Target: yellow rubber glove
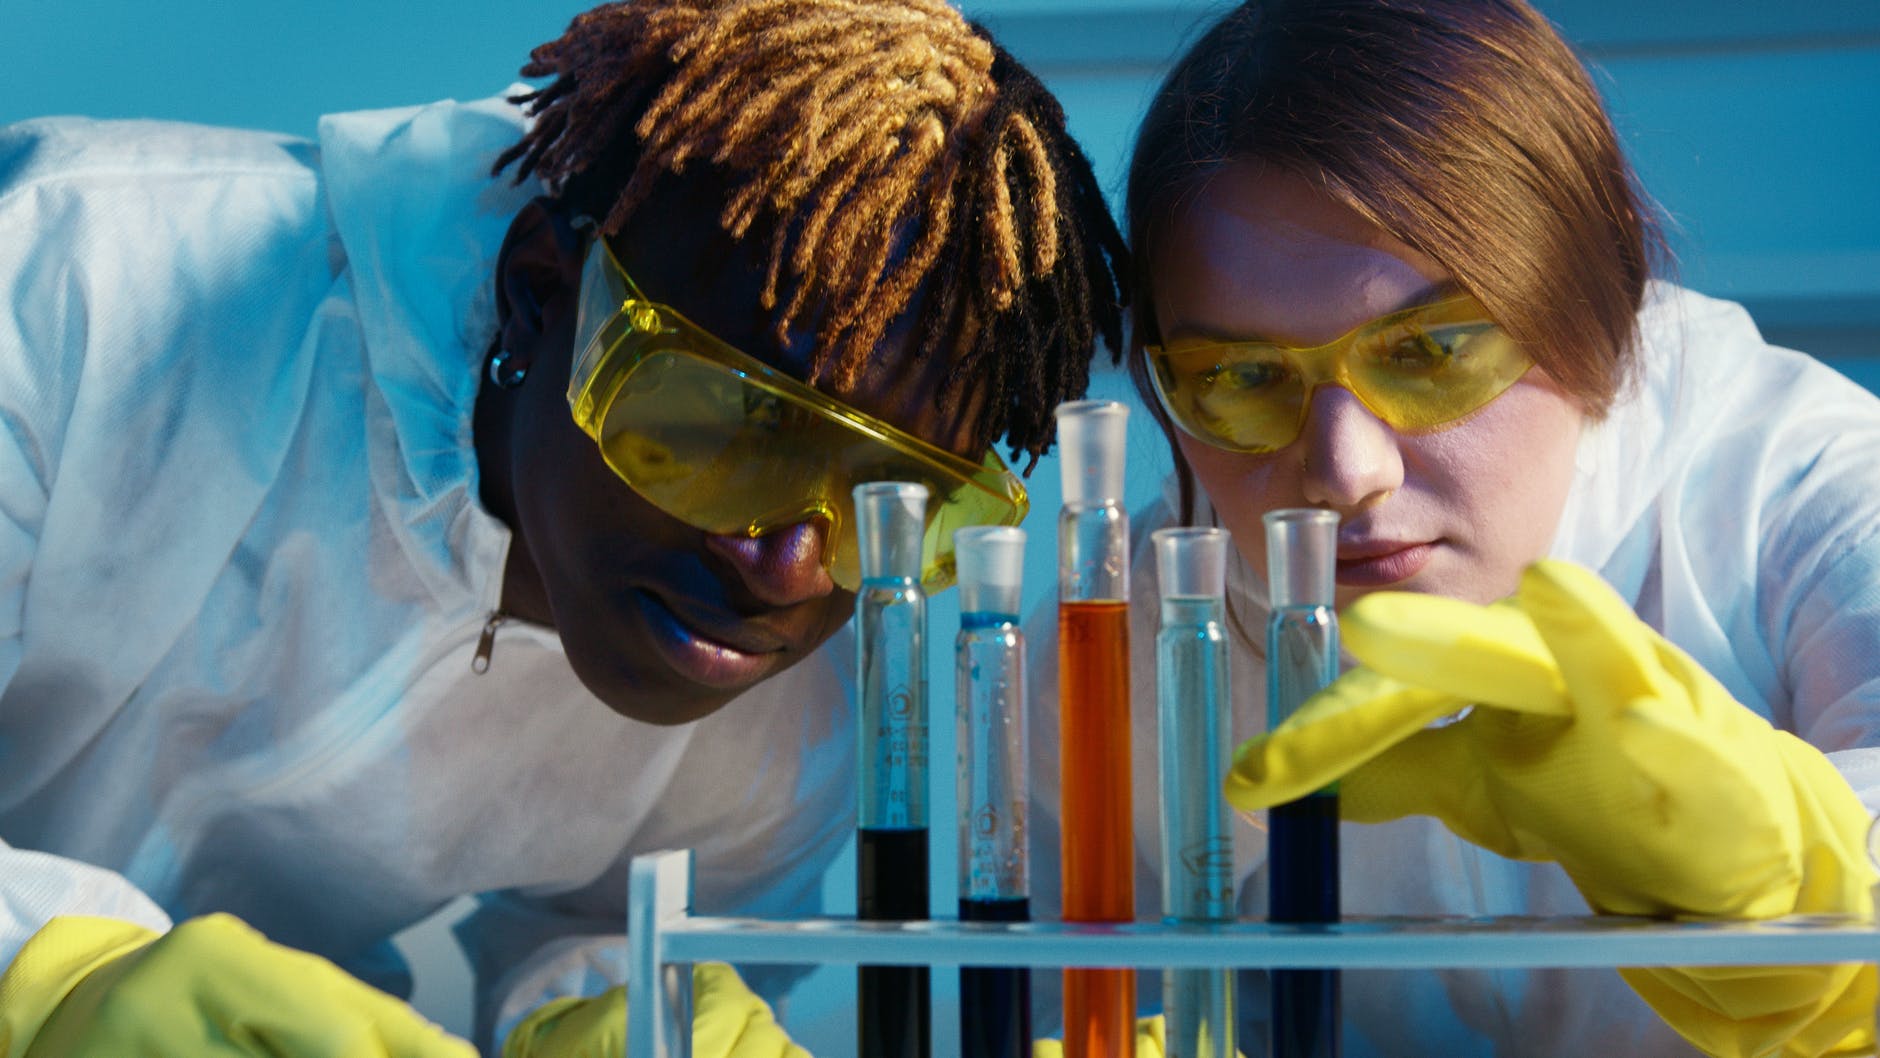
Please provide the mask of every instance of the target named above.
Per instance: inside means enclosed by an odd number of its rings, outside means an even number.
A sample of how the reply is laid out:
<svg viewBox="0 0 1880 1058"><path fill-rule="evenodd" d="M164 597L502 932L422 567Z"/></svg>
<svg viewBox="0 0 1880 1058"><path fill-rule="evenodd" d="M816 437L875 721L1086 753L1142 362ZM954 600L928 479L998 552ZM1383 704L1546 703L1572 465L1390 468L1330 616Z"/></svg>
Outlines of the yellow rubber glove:
<svg viewBox="0 0 1880 1058"><path fill-rule="evenodd" d="M746 987L733 968L723 963L701 963L693 968L693 1058L811 1058L807 1051L793 1043L776 1021L769 1005ZM626 989L617 986L595 997L555 999L532 1012L509 1033L502 1051L503 1058L624 1058L627 1017Z"/></svg>
<svg viewBox="0 0 1880 1058"><path fill-rule="evenodd" d="M1165 1023L1162 1014L1149 1017L1139 1018L1136 1023L1136 1034L1134 1044L1134 1058L1162 1058L1165 1053ZM1063 1046L1059 1039L1040 1039L1033 1042L1032 1058L1063 1058Z"/></svg>
<svg viewBox="0 0 1880 1058"><path fill-rule="evenodd" d="M219 914L188 920L161 936L133 923L83 916L61 916L50 921L29 940L0 979L0 1056L7 1058L66 1058L84 1055L136 1055L140 1058L221 1058L225 1056L282 1056L286 1058L476 1058L472 1045L447 1035L404 1003L357 980L324 959L273 943L231 915Z"/></svg>
<svg viewBox="0 0 1880 1058"><path fill-rule="evenodd" d="M1345 645L1365 666L1347 673L1273 731L1240 747L1225 792L1235 806L1253 810L1294 799L1338 780L1342 816L1374 823L1411 814L1434 815L1459 836L1506 857L1558 862L1594 909L1603 913L1755 918L1797 913L1871 914L1874 872L1864 853L1868 814L1823 754L1739 704L1700 666L1642 622L1597 575L1565 562L1543 561L1526 570L1517 597L1490 607L1407 593L1376 593L1353 604L1340 619ZM1876 986L1873 966L1621 969L1627 981L1680 1033L1712 1054L1816 1053L1872 1047ZM1467 715L1443 727L1427 725L1472 705Z"/></svg>
<svg viewBox="0 0 1880 1058"><path fill-rule="evenodd" d="M1164 1015L1157 1015L1137 1019L1133 1058L1163 1058L1166 1052L1166 1029ZM1032 1058L1063 1058L1063 1047L1061 1041L1054 1039L1034 1040ZM1235 1058L1239 1058L1244 1053L1237 1049Z"/></svg>

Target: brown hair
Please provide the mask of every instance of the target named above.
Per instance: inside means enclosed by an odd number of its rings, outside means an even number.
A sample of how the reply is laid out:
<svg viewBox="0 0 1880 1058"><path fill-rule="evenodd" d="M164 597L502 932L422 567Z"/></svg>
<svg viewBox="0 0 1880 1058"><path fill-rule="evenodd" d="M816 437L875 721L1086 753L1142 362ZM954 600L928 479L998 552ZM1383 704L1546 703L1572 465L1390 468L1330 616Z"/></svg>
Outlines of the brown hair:
<svg viewBox="0 0 1880 1058"><path fill-rule="evenodd" d="M1128 178L1127 211L1130 246L1140 261L1180 197L1229 159L1257 159L1301 175L1403 243L1439 261L1591 416L1603 417L1633 369L1637 310L1654 265L1669 260L1653 209L1639 188L1587 71L1547 20L1521 0L1250 0L1214 24L1178 61L1152 102L1135 147ZM1137 273L1129 371L1166 433L1171 427L1150 392L1138 347L1158 340L1146 267ZM1192 480L1177 450L1184 511L1192 511Z"/></svg>
<svg viewBox="0 0 1880 1058"><path fill-rule="evenodd" d="M839 387L853 382L888 327L929 281L915 354L956 356L951 379L934 397L944 411L984 388L987 404L974 440L988 448L1001 436L1036 460L1053 437L1052 408L1087 389L1090 358L1099 335L1120 355L1123 244L1083 154L1067 134L1061 109L1038 81L942 0L635 0L604 5L577 17L563 36L536 49L523 75L557 80L519 98L536 118L532 129L497 161L496 172L516 162L518 180L534 172L562 199L600 218L603 234L619 233L656 181L693 163L717 166L732 177L719 223L736 239L759 225L770 241L763 307L776 309L779 338L806 312L821 312L810 382L830 375Z"/></svg>

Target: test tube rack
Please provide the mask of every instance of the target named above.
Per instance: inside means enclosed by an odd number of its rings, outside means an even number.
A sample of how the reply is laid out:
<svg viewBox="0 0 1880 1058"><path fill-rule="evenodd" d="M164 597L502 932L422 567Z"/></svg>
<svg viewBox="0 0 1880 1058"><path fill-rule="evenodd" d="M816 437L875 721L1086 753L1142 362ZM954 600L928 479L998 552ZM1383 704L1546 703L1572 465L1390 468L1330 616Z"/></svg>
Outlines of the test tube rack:
<svg viewBox="0 0 1880 1058"><path fill-rule="evenodd" d="M691 853L682 849L635 857L629 873L628 994L635 997L627 1028L627 1058L690 1058L691 964L707 961L760 963L1178 968L1285 966L1297 968L1479 968L1744 965L1880 962L1880 928L1870 919L1832 916L1797 916L1753 922L1682 922L1612 916L1549 917L1349 917L1335 924L1290 925L1253 921L1208 925L955 922L943 920L891 923L826 917L788 920L696 916L691 913Z"/></svg>

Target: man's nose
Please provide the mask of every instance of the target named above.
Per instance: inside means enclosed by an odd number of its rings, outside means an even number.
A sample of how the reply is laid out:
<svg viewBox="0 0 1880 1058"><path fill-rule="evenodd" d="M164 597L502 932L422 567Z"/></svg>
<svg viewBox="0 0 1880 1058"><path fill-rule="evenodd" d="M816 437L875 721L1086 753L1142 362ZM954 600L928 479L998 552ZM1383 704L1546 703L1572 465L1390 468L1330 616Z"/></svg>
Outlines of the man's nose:
<svg viewBox="0 0 1880 1058"><path fill-rule="evenodd" d="M706 534L707 548L728 562L754 596L768 606L784 607L826 596L836 588L824 564L830 529L827 519L813 515L801 521L754 536Z"/></svg>
<svg viewBox="0 0 1880 1058"><path fill-rule="evenodd" d="M1295 444L1301 462L1303 499L1347 514L1374 504L1402 485L1404 473L1399 436L1393 428L1370 411L1350 390L1338 385L1320 385L1312 394L1304 428Z"/></svg>

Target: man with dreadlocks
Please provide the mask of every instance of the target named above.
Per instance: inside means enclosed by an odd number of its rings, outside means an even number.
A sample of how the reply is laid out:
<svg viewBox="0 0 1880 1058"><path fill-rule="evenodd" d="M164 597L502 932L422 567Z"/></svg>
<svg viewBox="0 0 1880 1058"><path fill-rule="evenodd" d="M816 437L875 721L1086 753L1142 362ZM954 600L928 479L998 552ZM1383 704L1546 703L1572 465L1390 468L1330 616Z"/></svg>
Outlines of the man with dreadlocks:
<svg viewBox="0 0 1880 1058"><path fill-rule="evenodd" d="M1056 104L1033 78L940 0L631 0L584 13L522 71L541 85L503 99L327 117L317 141L147 122L31 121L0 132L0 274L13 304L0 323L0 1054L464 1054L396 999L411 982L388 938L467 892L482 902L457 928L478 979L479 1038L517 1054L566 1054L619 1036L626 864L642 850L692 847L699 909L764 915L809 911L853 817L846 621L857 579L850 487L871 476L923 481L935 498L928 583L945 584L950 527L1020 518L1024 493L994 444L1033 464L1050 443L1054 405L1082 394L1098 339L1117 345L1120 241ZM780 1055L788 1042L728 968L702 970L698 1017L719 1043Z"/></svg>

